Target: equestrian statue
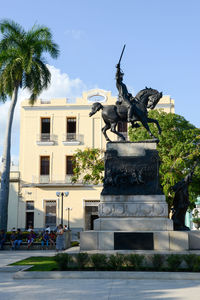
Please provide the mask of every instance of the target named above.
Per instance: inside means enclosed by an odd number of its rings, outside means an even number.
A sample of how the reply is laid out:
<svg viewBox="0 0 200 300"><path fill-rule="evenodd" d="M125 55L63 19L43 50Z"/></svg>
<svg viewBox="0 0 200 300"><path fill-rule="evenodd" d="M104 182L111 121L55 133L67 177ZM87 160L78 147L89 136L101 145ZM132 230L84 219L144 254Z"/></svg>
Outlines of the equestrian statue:
<svg viewBox="0 0 200 300"><path fill-rule="evenodd" d="M124 74L121 70L120 65L121 59L125 48L125 44L118 63L116 66L117 69L116 74L116 85L119 93L118 100L115 105L110 105L104 106L98 102L93 103L90 114L89 115L90 117L96 113L97 111L102 110L102 117L106 125L101 129L106 139L106 141L110 141L109 137L107 136L106 131L110 129L114 133L119 137L120 141L125 141L125 137L119 132L116 130L118 122L130 122L133 129L141 126L135 122L140 121L148 132L151 137L158 141L158 139L154 136L150 130L148 123L155 123L157 126L159 134L161 134L161 129L159 124L157 120L148 117L148 113L147 109L153 109L159 101L162 96L162 93L160 93L156 90L151 88L146 88L142 90L134 97L129 93L127 88L123 81L123 76Z"/></svg>

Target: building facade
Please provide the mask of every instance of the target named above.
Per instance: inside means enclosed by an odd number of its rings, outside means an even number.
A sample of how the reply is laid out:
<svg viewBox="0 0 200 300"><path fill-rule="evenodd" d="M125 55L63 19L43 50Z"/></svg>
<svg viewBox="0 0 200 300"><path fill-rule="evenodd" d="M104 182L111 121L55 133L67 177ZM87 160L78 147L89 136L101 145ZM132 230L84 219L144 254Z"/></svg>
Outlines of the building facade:
<svg viewBox="0 0 200 300"><path fill-rule="evenodd" d="M77 149L84 149L87 147L105 150L106 146L106 142L101 130L104 125L100 111L90 118L89 113L94 102L100 102L104 105L114 105L117 99L111 95L111 92L97 89L84 92L81 98L77 98L75 103L70 103L67 98L59 99L44 100L38 99L32 107L27 100L22 102L21 107L20 138L20 156L19 160L20 180L20 195L17 206L16 211L17 216L14 224L9 217L8 228L19 227L23 229L27 228L31 225L37 229L43 229L47 224L54 228L63 220L63 224L69 224L71 229L76 232L93 229L93 220L98 217L98 206L102 185L85 185L80 182L75 184L71 184L71 177L73 173L72 160L74 153ZM167 112L174 112L174 101L168 96L163 96L156 108L162 108ZM127 135L127 124L121 123L118 129ZM111 140L117 140L116 136L108 131L108 134ZM65 192L69 192L68 197L65 196Z"/></svg>

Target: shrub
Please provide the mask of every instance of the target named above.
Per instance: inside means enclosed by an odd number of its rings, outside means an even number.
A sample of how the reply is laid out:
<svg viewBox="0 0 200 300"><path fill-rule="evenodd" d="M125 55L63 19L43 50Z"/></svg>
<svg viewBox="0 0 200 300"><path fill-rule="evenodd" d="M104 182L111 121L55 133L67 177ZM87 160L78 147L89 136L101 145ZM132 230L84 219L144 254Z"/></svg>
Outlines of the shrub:
<svg viewBox="0 0 200 300"><path fill-rule="evenodd" d="M194 271L194 267L198 259L197 260L198 256L195 254L187 254L189 255L184 255L183 257L187 265L189 271Z"/></svg>
<svg viewBox="0 0 200 300"><path fill-rule="evenodd" d="M194 261L193 271L196 272L200 272L200 256L197 256L195 262Z"/></svg>
<svg viewBox="0 0 200 300"><path fill-rule="evenodd" d="M123 254L116 253L118 254L114 255L110 255L108 262L109 268L112 270L121 270L123 268L123 264L125 260L125 258Z"/></svg>
<svg viewBox="0 0 200 300"><path fill-rule="evenodd" d="M89 257L87 253L78 253L77 258L77 264L79 269L83 269L85 267L89 260Z"/></svg>
<svg viewBox="0 0 200 300"><path fill-rule="evenodd" d="M22 233L22 239L23 241L27 241L27 238L30 233L30 232L25 231L20 233ZM10 231L6 232L6 241L9 242L10 241L10 237L12 233L13 232Z"/></svg>
<svg viewBox="0 0 200 300"><path fill-rule="evenodd" d="M92 265L95 269L96 270L100 270L105 269L107 262L107 256L103 254L94 254L92 255L91 256L91 261Z"/></svg>
<svg viewBox="0 0 200 300"><path fill-rule="evenodd" d="M65 253L61 253L57 254L54 258L54 259L56 262L58 266L59 270L67 270L70 262L71 260L71 258L69 254Z"/></svg>
<svg viewBox="0 0 200 300"><path fill-rule="evenodd" d="M152 262L154 269L159 270L161 270L164 263L164 256L159 254L156 254L152 256Z"/></svg>
<svg viewBox="0 0 200 300"><path fill-rule="evenodd" d="M133 254L129 254L128 256L127 254L127 261L131 267L135 270L137 270L141 269L142 266L144 261L144 255Z"/></svg>
<svg viewBox="0 0 200 300"><path fill-rule="evenodd" d="M183 256L178 254L171 254L173 255L169 255L167 258L167 262L169 270L173 271L177 271L179 269L180 265L183 260Z"/></svg>
<svg viewBox="0 0 200 300"><path fill-rule="evenodd" d="M74 247L79 246L79 242L77 241L72 241L71 243L71 247Z"/></svg>

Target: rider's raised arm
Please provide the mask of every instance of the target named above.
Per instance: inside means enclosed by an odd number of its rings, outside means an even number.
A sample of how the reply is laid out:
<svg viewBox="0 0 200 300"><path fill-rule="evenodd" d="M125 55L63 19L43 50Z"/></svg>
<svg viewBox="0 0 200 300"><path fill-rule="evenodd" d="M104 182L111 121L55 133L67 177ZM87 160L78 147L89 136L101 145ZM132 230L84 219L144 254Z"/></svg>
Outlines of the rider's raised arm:
<svg viewBox="0 0 200 300"><path fill-rule="evenodd" d="M116 67L117 68L116 73L116 81L120 81L118 80L122 81L121 73L122 74L121 72L120 65L121 64L117 64Z"/></svg>

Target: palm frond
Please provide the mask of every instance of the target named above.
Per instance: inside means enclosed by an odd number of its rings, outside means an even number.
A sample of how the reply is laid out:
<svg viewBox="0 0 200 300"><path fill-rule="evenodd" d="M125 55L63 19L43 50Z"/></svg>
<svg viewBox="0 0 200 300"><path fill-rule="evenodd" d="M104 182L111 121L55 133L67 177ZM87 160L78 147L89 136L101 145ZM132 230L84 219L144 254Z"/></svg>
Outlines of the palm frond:
<svg viewBox="0 0 200 300"><path fill-rule="evenodd" d="M11 20L7 19L4 19L0 21L0 30L2 34L8 33L12 33L16 35L17 36L22 35L20 34L25 34L25 32L22 27L22 26L15 22Z"/></svg>
<svg viewBox="0 0 200 300"><path fill-rule="evenodd" d="M3 36L2 40L0 42L0 77L1 87L0 92L4 98L3 94L11 95L14 87L19 86L23 88L28 88L31 93L31 102L33 103L38 95L42 92L42 90L47 88L51 79L51 75L46 65L45 58L41 55L44 53L48 53L52 57L56 58L59 53L58 45L52 41L52 36L51 32L47 27L34 25L31 30L25 32L19 24L9 20L3 20L0 24L0 30Z"/></svg>

